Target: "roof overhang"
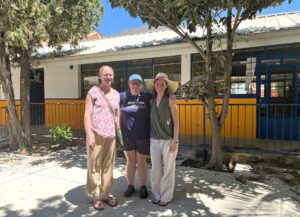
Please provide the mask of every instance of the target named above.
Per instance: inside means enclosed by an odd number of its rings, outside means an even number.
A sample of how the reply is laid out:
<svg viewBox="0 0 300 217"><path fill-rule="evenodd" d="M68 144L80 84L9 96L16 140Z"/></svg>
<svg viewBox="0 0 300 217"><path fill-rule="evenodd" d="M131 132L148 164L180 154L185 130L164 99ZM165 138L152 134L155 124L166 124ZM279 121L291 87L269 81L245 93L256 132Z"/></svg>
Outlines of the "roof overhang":
<svg viewBox="0 0 300 217"><path fill-rule="evenodd" d="M101 52L99 53L85 54L73 56L67 56L52 58L41 59L38 61L42 64L50 64L55 62L57 64L83 64L99 62L107 62L127 60L139 59L168 56L187 54L194 53L198 53L189 43L185 42L179 42L171 44L154 46L149 47L131 48L122 50ZM281 30L273 32L255 33L247 35L237 35L235 42L234 49L241 49L248 48L269 46L285 44L296 43L300 43L300 29L290 29L288 30ZM214 46L215 51L220 50L226 48L226 42L223 38L223 40L215 42ZM197 44L205 46L205 40L198 40Z"/></svg>

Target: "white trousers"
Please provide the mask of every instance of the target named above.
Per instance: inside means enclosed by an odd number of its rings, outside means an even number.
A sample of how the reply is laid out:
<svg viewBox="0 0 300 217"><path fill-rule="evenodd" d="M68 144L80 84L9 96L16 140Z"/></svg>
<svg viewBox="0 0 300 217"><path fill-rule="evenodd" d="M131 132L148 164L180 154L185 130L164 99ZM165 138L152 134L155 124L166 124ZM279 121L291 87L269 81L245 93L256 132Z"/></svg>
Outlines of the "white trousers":
<svg viewBox="0 0 300 217"><path fill-rule="evenodd" d="M173 140L159 140L150 138L150 152L152 165L150 177L152 192L154 195L155 199L159 200L163 202L169 202L173 199L175 182L175 171L176 159L177 151L172 153L169 151L169 147L172 141Z"/></svg>

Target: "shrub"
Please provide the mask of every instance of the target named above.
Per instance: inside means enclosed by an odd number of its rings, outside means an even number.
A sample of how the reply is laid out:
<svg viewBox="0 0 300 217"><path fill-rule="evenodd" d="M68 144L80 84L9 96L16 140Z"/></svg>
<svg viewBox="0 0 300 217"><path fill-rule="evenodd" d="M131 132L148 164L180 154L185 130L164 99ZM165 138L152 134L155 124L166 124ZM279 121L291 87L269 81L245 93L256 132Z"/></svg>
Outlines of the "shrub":
<svg viewBox="0 0 300 217"><path fill-rule="evenodd" d="M71 141L72 143L73 135L71 129L71 128L63 124L64 125L58 126L56 126L56 127L49 130L49 131L52 136L54 144L55 143L63 144L64 145L69 145Z"/></svg>

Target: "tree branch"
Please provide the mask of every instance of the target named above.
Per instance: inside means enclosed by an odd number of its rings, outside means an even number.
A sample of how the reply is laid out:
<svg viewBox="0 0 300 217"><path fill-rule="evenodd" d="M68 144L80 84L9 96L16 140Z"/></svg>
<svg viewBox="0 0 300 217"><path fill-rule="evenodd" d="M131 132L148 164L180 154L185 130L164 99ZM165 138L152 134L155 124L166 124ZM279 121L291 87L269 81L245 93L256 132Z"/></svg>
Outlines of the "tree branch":
<svg viewBox="0 0 300 217"><path fill-rule="evenodd" d="M166 22L165 23L163 19L159 19L155 17L146 15L140 15L141 19L142 18L153 20L159 23L160 25L165 26L173 31L178 34L181 38L189 43L197 50L200 55L204 60L205 61L207 61L207 58L204 52L200 46L192 39L190 37L187 32L186 32L180 27L173 24L170 24Z"/></svg>
<svg viewBox="0 0 300 217"><path fill-rule="evenodd" d="M237 7L237 12L232 28L232 33L231 37L233 40L234 34L235 34L238 27L241 22L240 17L240 16L242 9L240 6L240 4L238 8Z"/></svg>
<svg viewBox="0 0 300 217"><path fill-rule="evenodd" d="M227 13L226 25L227 31L227 52L225 57L226 65L225 63L225 68L224 89L225 89L223 97L222 108L219 118L219 123L221 127L226 118L228 111L229 108L230 92L231 77L232 67L228 67L228 66L232 66L232 62L233 44L234 30L232 29L233 27L237 28L237 22L240 12L239 7L238 10L237 15L232 28L232 8L228 8Z"/></svg>

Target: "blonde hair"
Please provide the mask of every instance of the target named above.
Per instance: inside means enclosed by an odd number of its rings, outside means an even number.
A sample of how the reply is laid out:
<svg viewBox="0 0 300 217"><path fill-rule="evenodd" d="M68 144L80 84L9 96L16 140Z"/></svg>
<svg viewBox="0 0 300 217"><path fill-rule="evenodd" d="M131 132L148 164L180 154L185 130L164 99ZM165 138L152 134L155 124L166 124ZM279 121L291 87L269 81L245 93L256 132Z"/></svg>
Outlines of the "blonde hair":
<svg viewBox="0 0 300 217"><path fill-rule="evenodd" d="M104 65L100 67L99 70L99 76L101 76L105 68L109 68L112 72L114 72L112 68L113 67L111 67L107 65Z"/></svg>

